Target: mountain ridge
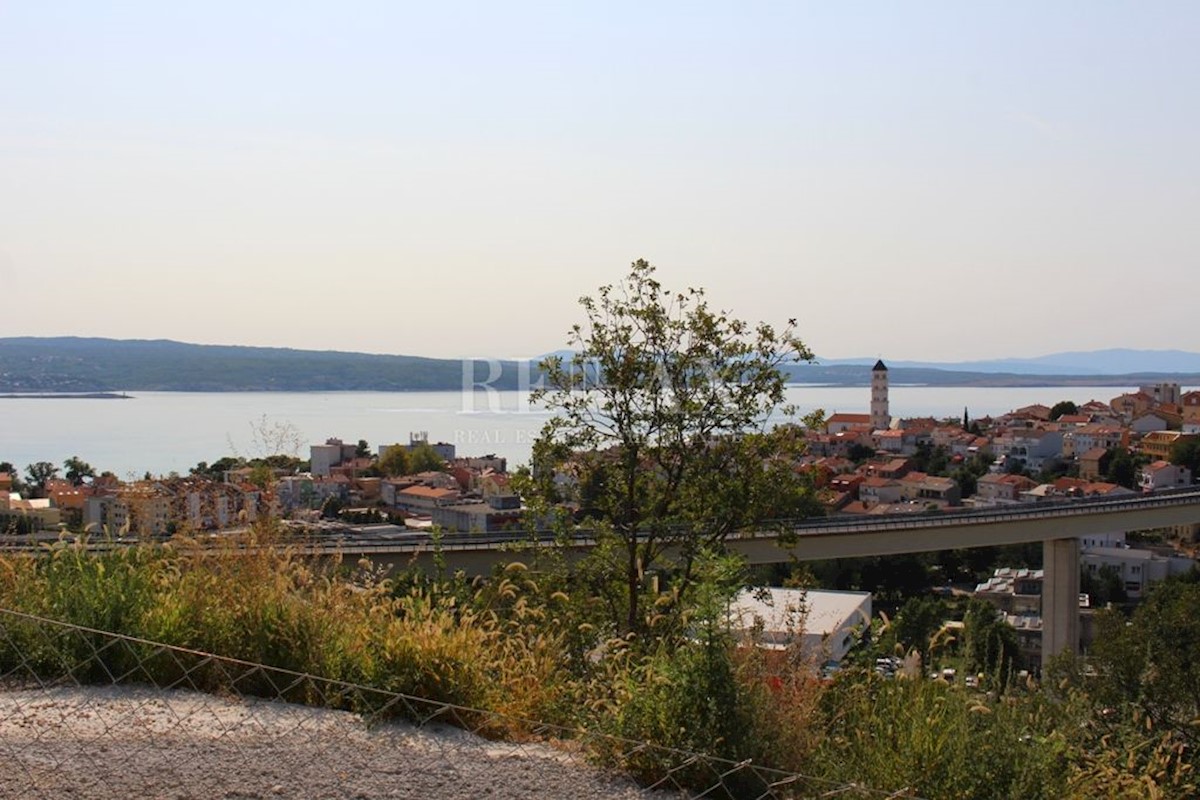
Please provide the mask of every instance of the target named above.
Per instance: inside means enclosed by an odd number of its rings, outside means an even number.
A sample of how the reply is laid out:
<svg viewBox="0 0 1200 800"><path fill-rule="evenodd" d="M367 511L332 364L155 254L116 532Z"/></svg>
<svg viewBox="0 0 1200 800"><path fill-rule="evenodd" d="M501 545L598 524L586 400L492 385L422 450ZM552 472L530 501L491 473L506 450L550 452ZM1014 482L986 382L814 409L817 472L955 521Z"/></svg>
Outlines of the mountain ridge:
<svg viewBox="0 0 1200 800"><path fill-rule="evenodd" d="M111 339L100 337L24 337L0 338L0 393L39 393L147 391L431 391L462 390L470 383L503 390L522 388L531 377L528 360L444 359L416 356L242 345L199 345L167 339ZM1200 354L1177 351L1102 350L1052 354L1031 359L999 359L971 362L886 361L893 384L968 386L1138 385L1163 380L1200 385ZM817 359L817 363L789 365L783 368L790 382L857 386L869 384L872 359ZM1139 358L1151 365L1181 365L1187 369L1094 370L1096 362L1127 366ZM1042 371L1022 372L1002 369L1015 363L1041 365Z"/></svg>
<svg viewBox="0 0 1200 800"><path fill-rule="evenodd" d="M1143 373L1175 373L1184 374L1200 372L1200 354L1176 349L1163 350L1120 348L1109 348L1089 351L1064 351L1033 357L1014 357L951 362L915 360L884 360L889 367L928 369L941 369L960 372L998 372L1034 375L1093 375L1108 374L1119 375ZM873 365L877 357L856 357L843 359L817 359L822 363L829 365Z"/></svg>

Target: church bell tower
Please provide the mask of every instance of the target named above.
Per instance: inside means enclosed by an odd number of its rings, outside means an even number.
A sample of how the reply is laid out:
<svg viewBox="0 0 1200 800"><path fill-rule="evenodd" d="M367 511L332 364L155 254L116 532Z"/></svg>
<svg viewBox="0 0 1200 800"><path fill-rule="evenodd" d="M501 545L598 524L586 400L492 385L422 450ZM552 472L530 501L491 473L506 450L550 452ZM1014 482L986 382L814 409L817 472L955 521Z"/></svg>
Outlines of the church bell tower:
<svg viewBox="0 0 1200 800"><path fill-rule="evenodd" d="M881 359L872 367L870 413L872 429L877 430L884 430L889 428L891 420L889 412L888 385L888 369Z"/></svg>

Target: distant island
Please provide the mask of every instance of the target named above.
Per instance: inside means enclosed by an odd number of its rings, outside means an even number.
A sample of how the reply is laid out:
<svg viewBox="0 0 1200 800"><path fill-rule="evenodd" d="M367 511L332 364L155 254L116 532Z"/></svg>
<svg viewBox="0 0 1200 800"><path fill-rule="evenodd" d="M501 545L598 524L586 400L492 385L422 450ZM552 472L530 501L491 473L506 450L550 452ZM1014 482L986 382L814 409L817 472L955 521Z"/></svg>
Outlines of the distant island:
<svg viewBox="0 0 1200 800"><path fill-rule="evenodd" d="M0 394L0 399L134 399L126 393L100 392L87 392L85 393L16 393Z"/></svg>
<svg viewBox="0 0 1200 800"><path fill-rule="evenodd" d="M0 393L7 396L118 398L126 391L230 392L265 391L459 391L467 383L484 384L498 390L514 390L536 377L530 364L509 360L462 360L348 352L192 344L166 340L126 340L68 337L0 337ZM893 385L1012 387L1138 385L1165 380L1200 386L1200 354L1171 351L1121 351L1060 354L1033 359L939 365L926 362L889 362ZM869 386L871 359L828 361L819 358L817 363L785 366L789 382L841 386ZM1134 364L1146 364L1154 367L1135 371ZM1103 364L1114 364L1122 369L1103 370ZM1180 370L1163 369L1178 364Z"/></svg>

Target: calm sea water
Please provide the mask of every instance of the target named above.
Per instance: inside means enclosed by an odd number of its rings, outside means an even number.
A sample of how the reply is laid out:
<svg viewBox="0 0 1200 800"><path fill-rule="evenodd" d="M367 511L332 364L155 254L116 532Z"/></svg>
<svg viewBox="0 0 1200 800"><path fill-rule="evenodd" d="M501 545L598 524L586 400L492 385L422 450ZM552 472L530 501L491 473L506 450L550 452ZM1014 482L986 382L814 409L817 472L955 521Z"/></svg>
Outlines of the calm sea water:
<svg viewBox="0 0 1200 800"><path fill-rule="evenodd" d="M0 399L0 461L10 461L23 470L26 464L44 460L58 464L76 454L100 470L110 470L123 477L152 473L185 472L200 461L213 461L225 455L257 456L273 450L277 440L306 459L308 444L334 437L353 442L365 438L372 447L408 440L410 432L427 431L431 441L453 442L461 455L493 453L507 457L511 468L529 460L533 440L549 415L530 407L518 392L464 394L459 392L223 393L142 393L128 400L45 399ZM1129 387L949 388L891 386L890 401L892 416L961 417L965 405L973 418L999 414L1034 402L1049 405L1065 399L1081 403L1094 398L1106 402ZM803 413L822 407L827 413L868 411L869 388L796 386L789 389L790 400Z"/></svg>

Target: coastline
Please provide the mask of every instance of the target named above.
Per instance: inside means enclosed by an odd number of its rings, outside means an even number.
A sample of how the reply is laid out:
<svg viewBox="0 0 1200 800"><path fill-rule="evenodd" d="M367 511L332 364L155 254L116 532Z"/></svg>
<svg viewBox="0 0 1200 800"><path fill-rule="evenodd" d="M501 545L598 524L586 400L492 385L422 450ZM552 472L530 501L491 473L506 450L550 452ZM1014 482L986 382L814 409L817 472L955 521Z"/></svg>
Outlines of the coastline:
<svg viewBox="0 0 1200 800"><path fill-rule="evenodd" d="M0 394L0 399L105 399L126 400L135 398L125 393L101 392L89 392L87 393L12 393Z"/></svg>

